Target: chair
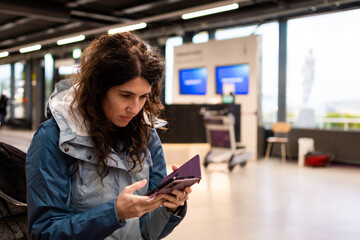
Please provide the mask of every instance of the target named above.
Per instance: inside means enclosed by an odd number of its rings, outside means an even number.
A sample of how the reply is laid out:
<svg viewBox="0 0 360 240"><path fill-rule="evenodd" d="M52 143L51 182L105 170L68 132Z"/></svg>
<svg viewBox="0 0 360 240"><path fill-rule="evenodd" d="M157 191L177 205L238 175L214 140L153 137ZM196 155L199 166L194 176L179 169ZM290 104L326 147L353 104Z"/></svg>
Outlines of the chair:
<svg viewBox="0 0 360 240"><path fill-rule="evenodd" d="M288 134L291 129L291 125L289 123L285 122L278 122L274 124L273 124L271 128L272 132L273 130L274 136L272 137L268 137L267 140L267 147L265 157L266 160L268 160L270 156L272 144L281 144L281 150L282 162L285 163L286 161L286 147L289 140L288 138Z"/></svg>

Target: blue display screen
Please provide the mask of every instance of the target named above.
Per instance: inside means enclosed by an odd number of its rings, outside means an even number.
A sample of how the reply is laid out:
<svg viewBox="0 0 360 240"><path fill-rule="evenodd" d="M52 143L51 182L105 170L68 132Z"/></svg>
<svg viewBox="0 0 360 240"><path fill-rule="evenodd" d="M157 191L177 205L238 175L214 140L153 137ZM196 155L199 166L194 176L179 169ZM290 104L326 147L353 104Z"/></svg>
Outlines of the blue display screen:
<svg viewBox="0 0 360 240"><path fill-rule="evenodd" d="M180 90L180 94L197 95L205 95L207 90L207 69L204 67L200 67L202 68L183 69L179 71Z"/></svg>
<svg viewBox="0 0 360 240"><path fill-rule="evenodd" d="M235 88L235 93L233 93L238 95L243 94L248 94L249 90L249 79L250 69L248 64L243 64L239 65L235 65L221 66L216 67L216 93L218 94L222 94L223 92L223 84L234 84Z"/></svg>

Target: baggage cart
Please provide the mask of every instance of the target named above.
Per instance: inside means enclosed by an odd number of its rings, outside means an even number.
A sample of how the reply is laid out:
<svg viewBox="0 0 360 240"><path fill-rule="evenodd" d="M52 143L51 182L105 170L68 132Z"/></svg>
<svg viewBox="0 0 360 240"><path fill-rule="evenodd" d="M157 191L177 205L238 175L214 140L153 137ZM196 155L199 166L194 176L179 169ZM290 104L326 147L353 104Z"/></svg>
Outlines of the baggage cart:
<svg viewBox="0 0 360 240"><path fill-rule="evenodd" d="M235 138L235 118L233 114L226 109L222 110L208 110L204 108L200 109L200 113L203 117L206 133L206 137L207 141L210 145L210 150L207 154L203 163L203 165L205 168L211 163L227 163L229 171L232 171L236 165L240 165L241 167L245 167L249 158L253 156L251 152L246 150L245 146L237 146Z"/></svg>

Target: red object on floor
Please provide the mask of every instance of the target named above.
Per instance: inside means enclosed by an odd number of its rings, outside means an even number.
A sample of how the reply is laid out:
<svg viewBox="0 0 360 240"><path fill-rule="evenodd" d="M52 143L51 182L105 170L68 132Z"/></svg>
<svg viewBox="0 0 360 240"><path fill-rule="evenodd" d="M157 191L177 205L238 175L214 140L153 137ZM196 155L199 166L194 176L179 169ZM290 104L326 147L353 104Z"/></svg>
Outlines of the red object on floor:
<svg viewBox="0 0 360 240"><path fill-rule="evenodd" d="M310 152L305 155L305 165L314 167L319 166L325 166L327 165L329 161L329 157L328 155L321 152L316 152L316 151L314 152Z"/></svg>

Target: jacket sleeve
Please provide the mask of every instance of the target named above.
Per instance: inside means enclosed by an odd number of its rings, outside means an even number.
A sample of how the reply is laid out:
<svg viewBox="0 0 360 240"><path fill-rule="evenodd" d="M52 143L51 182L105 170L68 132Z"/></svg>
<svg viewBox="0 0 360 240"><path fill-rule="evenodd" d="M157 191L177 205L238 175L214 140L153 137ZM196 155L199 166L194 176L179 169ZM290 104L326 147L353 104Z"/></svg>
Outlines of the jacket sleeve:
<svg viewBox="0 0 360 240"><path fill-rule="evenodd" d="M101 204L83 213L74 214L70 208L66 205L70 192L70 174L65 155L59 149L58 145L59 131L54 120L50 119L40 126L33 139L27 154L26 164L27 194L29 228L30 238L35 239L103 239L117 229L124 226L117 219L114 200Z"/></svg>
<svg viewBox="0 0 360 240"><path fill-rule="evenodd" d="M180 223L185 216L187 207L185 203L185 206L179 208L176 215L170 213L166 208L161 206L158 208L148 213L141 217L140 221L141 227L141 231L144 239L160 239L165 237L172 232L175 227ZM166 165L163 151L160 139L155 129L152 129L151 137L148 144L152 159L152 167L150 167L149 190L153 189L160 184L162 179L167 175L166 170Z"/></svg>

